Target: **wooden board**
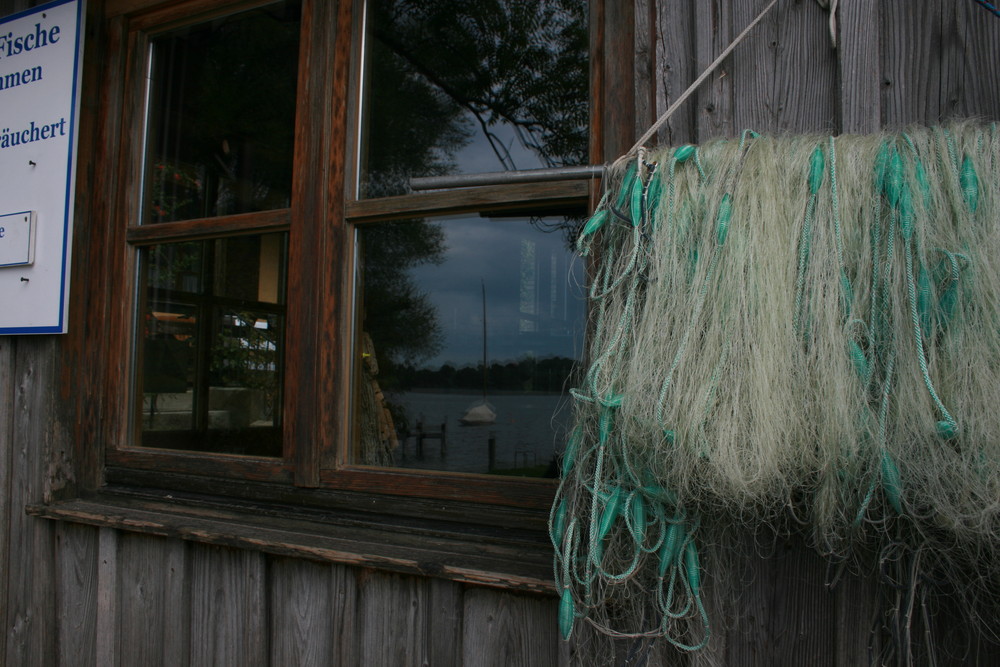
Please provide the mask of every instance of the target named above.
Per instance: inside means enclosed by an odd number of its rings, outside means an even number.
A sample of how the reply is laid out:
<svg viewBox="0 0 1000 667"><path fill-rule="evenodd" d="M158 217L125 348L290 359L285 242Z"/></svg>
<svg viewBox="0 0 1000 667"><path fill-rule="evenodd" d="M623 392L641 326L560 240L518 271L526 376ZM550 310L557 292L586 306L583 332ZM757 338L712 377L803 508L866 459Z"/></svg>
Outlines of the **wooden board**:
<svg viewBox="0 0 1000 667"><path fill-rule="evenodd" d="M359 664L370 665L414 665L429 664L428 628L430 621L428 614L429 585L426 579L383 573L373 570L364 570L359 573L357 632L356 636L359 643Z"/></svg>
<svg viewBox="0 0 1000 667"><path fill-rule="evenodd" d="M262 553L210 546L190 545L190 580L191 618L190 663L201 665L252 665L261 664L266 653L266 598L264 557Z"/></svg>
<svg viewBox="0 0 1000 667"><path fill-rule="evenodd" d="M7 486L9 501L5 514L8 519L7 578L5 593L6 633L5 660L7 665L54 664L58 642L56 626L54 524L27 516L22 509L27 503L44 501L51 489L50 476L58 467L52 445L61 433L62 427L53 409L57 374L54 367L56 345L53 337L21 337L13 341L12 364L8 366L7 381L12 384L10 411L4 415L9 428L7 444L10 454Z"/></svg>
<svg viewBox="0 0 1000 667"><path fill-rule="evenodd" d="M187 587L187 544L181 541L136 534L120 533L117 557L118 580L117 585L117 629L113 632L118 639L120 663L151 666L183 664L190 651L190 593Z"/></svg>
<svg viewBox="0 0 1000 667"><path fill-rule="evenodd" d="M270 657L272 665L294 665L322 667L331 663L334 644L344 639L331 632L329 624L335 599L332 595L332 566L285 558L277 558L270 561L268 571L270 598Z"/></svg>
<svg viewBox="0 0 1000 667"><path fill-rule="evenodd" d="M477 588L467 590L464 598L463 649L461 664L467 667L529 667L555 665L558 659L557 638L557 604L555 599L513 595L506 592Z"/></svg>
<svg viewBox="0 0 1000 667"><path fill-rule="evenodd" d="M98 530L88 526L60 523L55 526L57 549L56 555L57 591L58 663L64 665L97 666L97 646Z"/></svg>
<svg viewBox="0 0 1000 667"><path fill-rule="evenodd" d="M0 338L0 590L8 591L11 574L10 563L10 552L11 532L10 519L13 511L11 503L11 487L13 476L12 468L14 463L13 450L12 412L13 400L13 338ZM13 622L9 615L9 609L5 597L0 602L0 629L0 657L6 656L8 630Z"/></svg>

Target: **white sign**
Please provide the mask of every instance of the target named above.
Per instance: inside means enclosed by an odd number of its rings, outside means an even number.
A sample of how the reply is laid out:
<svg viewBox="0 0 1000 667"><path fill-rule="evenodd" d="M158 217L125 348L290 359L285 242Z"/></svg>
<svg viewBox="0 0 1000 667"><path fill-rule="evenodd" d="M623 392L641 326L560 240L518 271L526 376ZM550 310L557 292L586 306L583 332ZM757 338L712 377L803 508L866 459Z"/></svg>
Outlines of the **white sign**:
<svg viewBox="0 0 1000 667"><path fill-rule="evenodd" d="M84 9L82 0L57 0L0 20L0 334L65 333L67 324L78 109Z"/></svg>

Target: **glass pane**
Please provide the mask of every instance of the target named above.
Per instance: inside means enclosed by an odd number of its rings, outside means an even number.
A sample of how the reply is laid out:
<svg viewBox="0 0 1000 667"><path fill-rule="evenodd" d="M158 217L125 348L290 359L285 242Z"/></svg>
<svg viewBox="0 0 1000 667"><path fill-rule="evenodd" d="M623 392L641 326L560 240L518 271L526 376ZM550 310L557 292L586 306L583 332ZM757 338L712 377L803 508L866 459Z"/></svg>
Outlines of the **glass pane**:
<svg viewBox="0 0 1000 667"><path fill-rule="evenodd" d="M585 311L582 264L569 250L565 235L551 232L574 224L573 219L559 216L495 218L469 216L368 224L359 230L359 291L355 381L355 461L364 464L440 470L554 477L554 445L565 442L569 419L568 378L580 358Z"/></svg>
<svg viewBox="0 0 1000 667"><path fill-rule="evenodd" d="M497 0L481 2L369 0L366 30L360 187L359 197L377 197L408 192L409 177L485 172L587 164L588 146L588 0Z"/></svg>
<svg viewBox="0 0 1000 667"><path fill-rule="evenodd" d="M138 445L150 447L281 457L282 362L284 346L287 233L274 233L195 242L156 245L144 250L141 256L143 300L139 335L136 398Z"/></svg>
<svg viewBox="0 0 1000 667"><path fill-rule="evenodd" d="M151 50L143 223L155 223L289 207L290 200L299 32L300 3L288 1L164 33L151 39Z"/></svg>

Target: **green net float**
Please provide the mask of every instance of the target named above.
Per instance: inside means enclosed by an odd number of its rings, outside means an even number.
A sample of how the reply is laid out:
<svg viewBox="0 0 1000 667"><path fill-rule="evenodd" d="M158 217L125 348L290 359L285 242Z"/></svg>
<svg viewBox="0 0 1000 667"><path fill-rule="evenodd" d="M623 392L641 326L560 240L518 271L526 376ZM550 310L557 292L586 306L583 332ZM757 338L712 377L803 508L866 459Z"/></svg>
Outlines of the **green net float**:
<svg viewBox="0 0 1000 667"><path fill-rule="evenodd" d="M810 167L808 180L809 188L811 194L816 194L820 188L825 174L825 157L821 146L817 146L813 152L810 159Z"/></svg>
<svg viewBox="0 0 1000 667"><path fill-rule="evenodd" d="M633 227L640 227L643 217L643 196L645 192L645 186L640 178L636 178L633 182L631 190L631 200L630 205L631 219Z"/></svg>
<svg viewBox="0 0 1000 667"><path fill-rule="evenodd" d="M700 564L696 546L693 539L688 539L684 553L685 570L690 587L694 596L698 596L700 592Z"/></svg>
<svg viewBox="0 0 1000 667"><path fill-rule="evenodd" d="M565 528L565 519L567 511L567 504L564 498L559 504L556 512L553 518L552 527L552 542L557 549L562 544Z"/></svg>
<svg viewBox="0 0 1000 667"><path fill-rule="evenodd" d="M720 201L717 218L717 241L720 246L724 244L727 238L730 220L732 212L732 198L730 193L725 193Z"/></svg>
<svg viewBox="0 0 1000 667"><path fill-rule="evenodd" d="M601 209L592 216L584 227L581 233L581 239L597 232L606 223L608 216L608 211L605 209Z"/></svg>
<svg viewBox="0 0 1000 667"><path fill-rule="evenodd" d="M630 530L633 538L636 543L641 545L645 541L646 521L646 514L645 503L642 494L638 491L633 491L630 497Z"/></svg>
<svg viewBox="0 0 1000 667"><path fill-rule="evenodd" d="M575 619L575 606L570 588L566 587L562 592L560 601L558 619L560 634L564 640L568 640L571 635Z"/></svg>
<svg viewBox="0 0 1000 667"><path fill-rule="evenodd" d="M979 196L978 177L970 157L966 156L963 161L960 171L959 178L961 188L970 212L975 213L978 207Z"/></svg>
<svg viewBox="0 0 1000 667"><path fill-rule="evenodd" d="M883 450L881 456L882 484L887 500L896 512L901 515L903 514L901 499L901 480L898 466L889 454Z"/></svg>
<svg viewBox="0 0 1000 667"><path fill-rule="evenodd" d="M678 521L675 523L671 523L667 531L659 552L659 563L658 576L662 578L673 563L676 556L682 545L685 538L685 529L682 523Z"/></svg>
<svg viewBox="0 0 1000 667"><path fill-rule="evenodd" d="M944 440L951 440L957 437L959 431L957 423L952 420L941 420L936 423L936 429L938 436Z"/></svg>
<svg viewBox="0 0 1000 667"><path fill-rule="evenodd" d="M599 523L598 536L598 541L603 540L610 531L611 526L620 513L622 491L621 487L615 486L610 494L606 504Z"/></svg>
<svg viewBox="0 0 1000 667"><path fill-rule="evenodd" d="M691 158L697 150L695 146L688 144L680 147L675 150L673 156L677 162L682 163Z"/></svg>

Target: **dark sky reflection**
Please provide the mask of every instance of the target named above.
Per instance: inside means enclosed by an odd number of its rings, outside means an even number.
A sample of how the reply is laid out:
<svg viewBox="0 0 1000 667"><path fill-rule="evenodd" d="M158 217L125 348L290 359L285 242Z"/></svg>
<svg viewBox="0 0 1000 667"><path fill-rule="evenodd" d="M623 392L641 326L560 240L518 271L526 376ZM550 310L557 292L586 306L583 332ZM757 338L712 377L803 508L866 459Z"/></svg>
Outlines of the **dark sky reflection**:
<svg viewBox="0 0 1000 667"><path fill-rule="evenodd" d="M444 260L440 265L424 265L410 271L414 281L434 305L444 338L444 344L439 354L420 365L434 369L447 362L457 367L478 364L482 358L482 283L486 290L488 354L491 363L513 361L529 356L540 358L552 356L580 358L585 312L582 262L567 249L564 235L558 231L550 233L541 232L525 218L492 219L470 216L435 220L446 233Z"/></svg>

